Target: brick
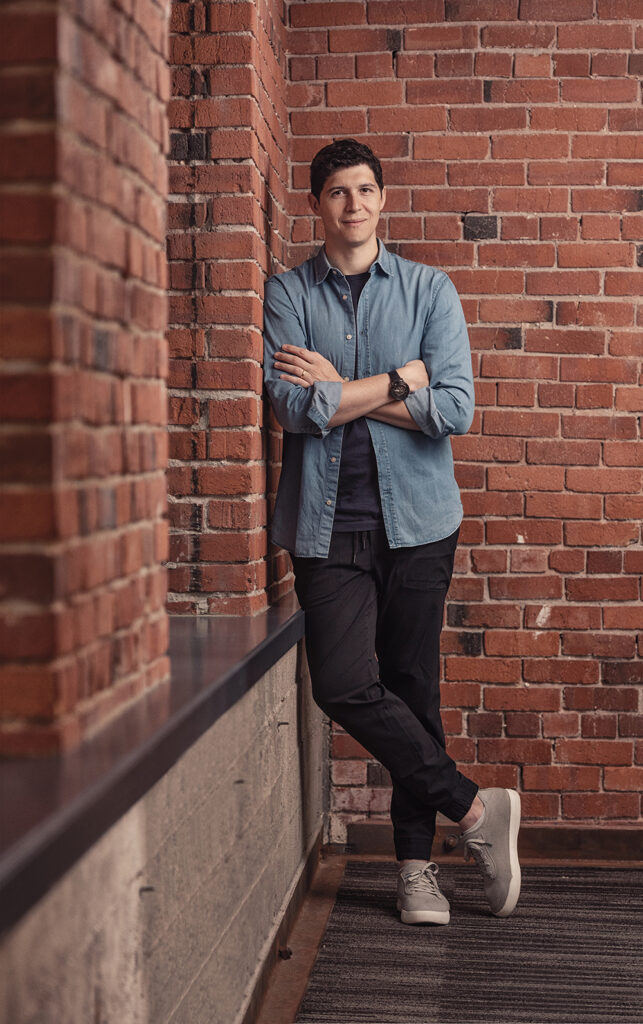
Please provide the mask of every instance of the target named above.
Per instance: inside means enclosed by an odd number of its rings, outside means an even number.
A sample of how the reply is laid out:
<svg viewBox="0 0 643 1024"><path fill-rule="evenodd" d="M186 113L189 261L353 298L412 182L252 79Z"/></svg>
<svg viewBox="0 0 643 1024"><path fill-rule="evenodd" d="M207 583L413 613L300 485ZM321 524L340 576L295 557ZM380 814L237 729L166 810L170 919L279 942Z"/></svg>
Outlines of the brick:
<svg viewBox="0 0 643 1024"><path fill-rule="evenodd" d="M623 272L607 271L605 275L605 295L639 295L643 282L643 273L634 271L630 273Z"/></svg>
<svg viewBox="0 0 643 1024"><path fill-rule="evenodd" d="M366 20L364 5L359 2L331 2L321 3L295 3L290 8L290 24L294 29L322 27L326 28L329 24L336 25L363 24Z"/></svg>
<svg viewBox="0 0 643 1024"><path fill-rule="evenodd" d="M639 540L640 532L636 524L628 523L620 524L598 523L582 523L569 523L565 525L565 544L573 546L605 546L609 547L619 544L625 545L635 543Z"/></svg>
<svg viewBox="0 0 643 1024"><path fill-rule="evenodd" d="M540 716L535 713L514 713L510 712L505 715L505 732L508 737L540 737Z"/></svg>
<svg viewBox="0 0 643 1024"><path fill-rule="evenodd" d="M600 519L602 512L602 501L600 495L594 494L571 494L533 493L526 496L526 514L531 517L561 518L566 519Z"/></svg>
<svg viewBox="0 0 643 1024"><path fill-rule="evenodd" d="M513 69L513 55L510 53L502 53L487 51L485 52L479 52L475 54L475 74L483 78L490 78L511 77Z"/></svg>
<svg viewBox="0 0 643 1024"><path fill-rule="evenodd" d="M533 328L527 328L525 332L525 351L595 355L602 355L605 350L605 332L601 330L596 331L550 328L541 329Z"/></svg>
<svg viewBox="0 0 643 1024"><path fill-rule="evenodd" d="M574 404L574 387L570 384L563 384L543 383L538 386L538 403L541 408L571 408Z"/></svg>
<svg viewBox="0 0 643 1024"><path fill-rule="evenodd" d="M553 213L557 212L566 213L568 205L568 196L566 188L539 188L535 187L519 189L500 187L496 189L492 204L494 210L500 212L506 211L523 213L533 211L538 213L544 210Z"/></svg>
<svg viewBox="0 0 643 1024"><path fill-rule="evenodd" d="M631 737L643 736L643 714L619 714L619 735L623 737L633 736Z"/></svg>
<svg viewBox="0 0 643 1024"><path fill-rule="evenodd" d="M559 643L558 636L550 633L524 631L520 632L496 630L485 635L484 645L486 654L490 656L498 655L505 656L556 656L559 652Z"/></svg>
<svg viewBox="0 0 643 1024"><path fill-rule="evenodd" d="M548 764L551 758L552 746L550 740L538 739L481 738L478 741L478 754L480 762L503 763L515 763L520 765L531 764Z"/></svg>
<svg viewBox="0 0 643 1024"><path fill-rule="evenodd" d="M638 586L635 578L623 576L612 579L602 577L598 579L568 579L566 585L568 597L574 601L635 601L638 597Z"/></svg>
<svg viewBox="0 0 643 1024"><path fill-rule="evenodd" d="M556 742L556 758L563 763L579 764L618 765L631 765L633 751L631 741L621 740L595 740L573 739L561 739Z"/></svg>
<svg viewBox="0 0 643 1024"><path fill-rule="evenodd" d="M604 786L607 791L632 791L635 793L639 793L643 787L643 767L630 766L632 767L618 768L606 767L604 774ZM636 810L633 815L636 816Z"/></svg>
<svg viewBox="0 0 643 1024"><path fill-rule="evenodd" d="M486 189L471 189L449 188L440 187L435 189L414 189L412 197L413 211L431 211L464 213L465 211L486 213L488 209L488 194Z"/></svg>
<svg viewBox="0 0 643 1024"><path fill-rule="evenodd" d="M453 130L459 132L489 132L522 129L527 127L526 111L519 108L483 108L476 107L454 107L450 112L450 122Z"/></svg>
<svg viewBox="0 0 643 1024"><path fill-rule="evenodd" d="M604 619L604 626L608 629L622 629L639 630L643 629L643 605L639 604L630 606L622 606L618 608L605 608L603 613ZM634 590L636 599L638 594L635 586Z"/></svg>
<svg viewBox="0 0 643 1024"><path fill-rule="evenodd" d="M369 24L397 25L425 21L441 21L444 9L443 0L401 0L369 0L367 5L368 19ZM333 12L334 16L334 4L332 4Z"/></svg>
<svg viewBox="0 0 643 1024"><path fill-rule="evenodd" d="M361 79L389 78L393 77L393 62L391 52L379 54L359 54L356 61L357 71L356 78Z"/></svg>
<svg viewBox="0 0 643 1024"><path fill-rule="evenodd" d="M589 416L580 414L572 416L562 415L562 437L620 439L634 438L636 434L635 425L629 417L599 415Z"/></svg>
<svg viewBox="0 0 643 1024"><path fill-rule="evenodd" d="M575 606L569 602L561 606L536 604L525 609L525 624L528 628L567 629L578 629L582 630L595 629L600 629L601 623L601 615L599 607Z"/></svg>
<svg viewBox="0 0 643 1024"><path fill-rule="evenodd" d="M513 21L518 15L518 5L517 0L445 0L445 20L450 21L481 21L485 22L502 21Z"/></svg>
<svg viewBox="0 0 643 1024"><path fill-rule="evenodd" d="M574 302L557 302L557 324L571 323L580 326L602 325L625 326L631 325L633 321L633 306L629 303L618 303L613 300L603 301L585 301L581 300Z"/></svg>
<svg viewBox="0 0 643 1024"><path fill-rule="evenodd" d="M490 522L486 523L486 539L489 544L536 544L553 545L562 543L562 524L558 522L547 523L543 522L534 523L527 520L521 520L513 521L508 520Z"/></svg>
<svg viewBox="0 0 643 1024"><path fill-rule="evenodd" d="M635 638L631 637L603 632L599 636L587 635L578 633L562 635L562 650L565 655L584 656L590 655L603 658L632 658L635 653Z"/></svg>
<svg viewBox="0 0 643 1024"><path fill-rule="evenodd" d="M581 716L581 735L585 738L615 738L617 731L617 720L615 715L603 715L591 713L592 714L585 714Z"/></svg>
<svg viewBox="0 0 643 1024"><path fill-rule="evenodd" d="M560 799L559 795L551 793L530 793L524 792L521 798L523 819L534 820L540 819L551 820L560 819Z"/></svg>
<svg viewBox="0 0 643 1024"><path fill-rule="evenodd" d="M639 814L639 800L638 793L593 793L574 793L570 794L563 794L563 815L575 819L591 818L601 820L617 818L637 818Z"/></svg>
<svg viewBox="0 0 643 1024"><path fill-rule="evenodd" d="M510 81L501 79L491 80L490 86L485 93L485 98L487 102L502 104L508 103L535 104L554 103L558 101L558 82L552 80L540 78L525 78L518 81Z"/></svg>
<svg viewBox="0 0 643 1024"><path fill-rule="evenodd" d="M519 17L527 21L537 21L541 20L548 21L575 22L585 20L592 20L594 13L594 7L593 0L569 0L563 7L555 0L521 0Z"/></svg>
<svg viewBox="0 0 643 1024"><path fill-rule="evenodd" d="M530 185L545 185L570 184L574 185L601 184L604 179L605 170L604 163L598 160L568 160L557 162L542 160L537 160L529 163L527 171L527 180Z"/></svg>
<svg viewBox="0 0 643 1024"><path fill-rule="evenodd" d="M639 207L639 200L637 191L633 189L615 188L597 188L590 189L574 188L572 192L572 211L580 213L587 212L616 212L637 211Z"/></svg>
<svg viewBox="0 0 643 1024"><path fill-rule="evenodd" d="M454 657L450 657L446 659L445 676L446 680L467 681L477 681L487 683L500 683L507 684L520 682L520 661L516 659L507 659L495 658L489 661L482 659Z"/></svg>
<svg viewBox="0 0 643 1024"><path fill-rule="evenodd" d="M546 572L548 564L547 557L547 553L543 550L529 548L525 549L520 549L511 551L510 562L510 568L512 573L535 573Z"/></svg>
<svg viewBox="0 0 643 1024"><path fill-rule="evenodd" d="M559 712L557 713L543 713L542 720L543 736L549 738L556 738L564 736L574 736L578 735L579 727L579 716L574 713Z"/></svg>
<svg viewBox="0 0 643 1024"><path fill-rule="evenodd" d="M589 76L590 72L590 54L581 52L575 53L565 53L559 52L554 57L554 69L557 77L570 77L575 78Z"/></svg>
<svg viewBox="0 0 643 1024"><path fill-rule="evenodd" d="M636 101L637 84L634 80L622 79L618 80L602 79L591 80L583 78L584 79L564 79L561 84L562 98L563 103L632 103Z"/></svg>
<svg viewBox="0 0 643 1024"><path fill-rule="evenodd" d="M407 102L412 104L435 103L440 103L460 105L482 102L482 82L474 78L451 78L449 79L410 79L407 84L406 97Z"/></svg>
<svg viewBox="0 0 643 1024"><path fill-rule="evenodd" d="M581 272L577 271L573 272L557 270L552 272L535 272L526 274L526 293L530 295L568 295L577 293L592 294L598 294L600 290L600 273L587 271Z"/></svg>
<svg viewBox="0 0 643 1024"><path fill-rule="evenodd" d="M589 766L556 766L525 765L522 771L523 785L526 790L550 790L567 792L572 791L589 791L598 789L600 782L600 768Z"/></svg>
<svg viewBox="0 0 643 1024"><path fill-rule="evenodd" d="M538 238L538 220L534 217L506 216L502 218L501 237L504 240L515 240L530 239L534 240Z"/></svg>
<svg viewBox="0 0 643 1024"><path fill-rule="evenodd" d="M508 490L531 491L535 490L552 491L562 490L564 485L564 471L562 467L554 467L490 466L487 471L487 485L490 490Z"/></svg>
<svg viewBox="0 0 643 1024"><path fill-rule="evenodd" d="M387 30L376 28L342 29L331 28L329 32L329 42L328 49L333 53L381 52L387 49ZM345 106L353 106L360 105L356 102L347 102ZM367 99L364 105L370 105Z"/></svg>
<svg viewBox="0 0 643 1024"><path fill-rule="evenodd" d="M593 660L560 658L553 662L549 660L525 660L523 669L525 682L542 683L569 683L587 685L598 682L599 674L599 664Z"/></svg>
<svg viewBox="0 0 643 1024"><path fill-rule="evenodd" d="M605 109L585 107L558 107L537 106L532 110L530 122L531 129L539 131L543 130L576 131L599 131L607 125L607 113ZM624 110L616 113L625 114Z"/></svg>
<svg viewBox="0 0 643 1024"><path fill-rule="evenodd" d="M558 44L561 49L580 50L586 49L593 50L600 49L613 50L624 49L629 50L632 46L632 27L628 24L617 24L609 25L594 23L595 24L561 25L558 29Z"/></svg>
<svg viewBox="0 0 643 1024"><path fill-rule="evenodd" d="M595 385L579 385L576 389L576 407L580 409L587 409L612 408L614 404L614 398L612 385L606 384L597 384Z"/></svg>
<svg viewBox="0 0 643 1024"><path fill-rule="evenodd" d="M549 565L552 570L567 574L583 572L585 559L582 551L571 549L573 550L552 551L549 555Z"/></svg>
<svg viewBox="0 0 643 1024"><path fill-rule="evenodd" d="M594 493L640 494L642 482L641 470L631 469L603 468L594 470L571 468L567 470L566 479L567 488L572 491L580 491Z"/></svg>

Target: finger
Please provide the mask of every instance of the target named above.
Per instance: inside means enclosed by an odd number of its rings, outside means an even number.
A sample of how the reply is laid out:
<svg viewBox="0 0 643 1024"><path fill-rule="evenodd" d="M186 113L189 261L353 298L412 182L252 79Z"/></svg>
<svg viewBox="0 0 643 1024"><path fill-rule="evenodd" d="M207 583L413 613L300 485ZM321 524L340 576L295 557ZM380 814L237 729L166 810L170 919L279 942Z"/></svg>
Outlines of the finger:
<svg viewBox="0 0 643 1024"><path fill-rule="evenodd" d="M304 388L307 388L311 386L310 382L305 379L301 377L297 377L287 374L280 374L280 379L285 380L289 382L300 386Z"/></svg>
<svg viewBox="0 0 643 1024"><path fill-rule="evenodd" d="M287 345L283 345L280 351L285 354L299 358L306 362L311 361L315 353L311 353L306 349L297 346Z"/></svg>
<svg viewBox="0 0 643 1024"><path fill-rule="evenodd" d="M279 361L286 365L293 366L297 365L302 367L307 365L305 361L299 357L294 355L286 354L281 354L276 357L276 362Z"/></svg>

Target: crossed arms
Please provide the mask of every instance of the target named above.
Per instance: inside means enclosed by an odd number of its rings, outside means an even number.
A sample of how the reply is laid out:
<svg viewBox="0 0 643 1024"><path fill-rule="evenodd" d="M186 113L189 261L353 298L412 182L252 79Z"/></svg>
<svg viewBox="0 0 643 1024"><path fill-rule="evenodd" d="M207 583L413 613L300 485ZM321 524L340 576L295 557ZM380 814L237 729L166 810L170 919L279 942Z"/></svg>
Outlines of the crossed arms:
<svg viewBox="0 0 643 1024"><path fill-rule="evenodd" d="M420 429L402 401L391 401L389 394L390 379L387 373L345 382L333 364L318 352L291 345L285 344L276 352L274 366L280 373L280 379L303 388L308 388L317 382L337 381L342 384L341 396L338 408L328 422L329 429L365 416L405 429L416 430ZM425 365L420 358L409 362L397 371L409 386L411 393L428 385L429 380Z"/></svg>

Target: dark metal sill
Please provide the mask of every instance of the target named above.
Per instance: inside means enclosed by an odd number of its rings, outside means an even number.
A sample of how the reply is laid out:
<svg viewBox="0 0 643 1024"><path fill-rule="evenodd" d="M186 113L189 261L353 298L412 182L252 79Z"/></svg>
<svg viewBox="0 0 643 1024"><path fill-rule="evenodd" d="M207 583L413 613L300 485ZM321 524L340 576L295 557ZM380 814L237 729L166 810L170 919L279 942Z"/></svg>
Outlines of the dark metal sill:
<svg viewBox="0 0 643 1024"><path fill-rule="evenodd" d="M12 926L79 858L161 778L163 774L303 636L303 615L292 593L277 604L254 617L170 616L171 679L143 696L76 749L68 753L35 760L11 759L0 761L0 932Z"/></svg>

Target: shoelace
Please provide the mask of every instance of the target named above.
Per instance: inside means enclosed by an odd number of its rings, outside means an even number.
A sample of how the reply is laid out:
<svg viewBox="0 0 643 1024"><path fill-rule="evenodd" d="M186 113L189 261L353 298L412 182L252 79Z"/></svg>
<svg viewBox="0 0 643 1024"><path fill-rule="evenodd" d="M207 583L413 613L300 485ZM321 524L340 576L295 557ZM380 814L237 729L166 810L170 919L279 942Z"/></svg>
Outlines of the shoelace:
<svg viewBox="0 0 643 1024"><path fill-rule="evenodd" d="M422 891L429 892L434 895L442 895L435 877L439 870L438 865L434 862L429 862L423 869L419 869L408 873L403 876L407 895L413 892Z"/></svg>
<svg viewBox="0 0 643 1024"><path fill-rule="evenodd" d="M495 864L488 848L493 845L482 837L464 839L465 855L467 861L474 859L484 876L492 880L496 878L496 871Z"/></svg>

